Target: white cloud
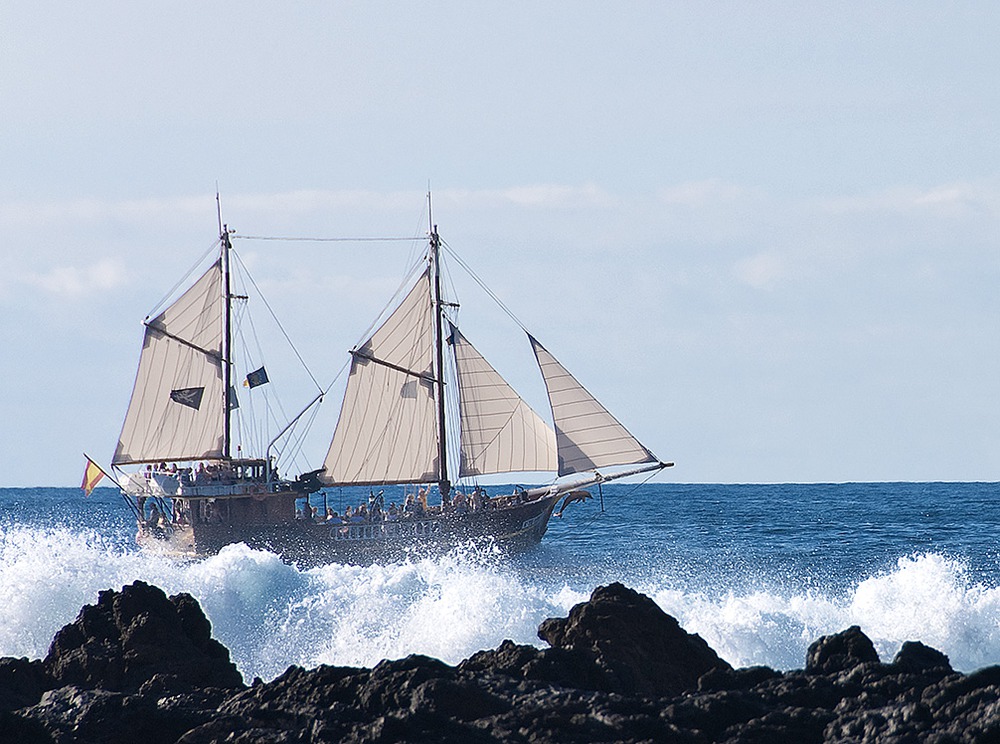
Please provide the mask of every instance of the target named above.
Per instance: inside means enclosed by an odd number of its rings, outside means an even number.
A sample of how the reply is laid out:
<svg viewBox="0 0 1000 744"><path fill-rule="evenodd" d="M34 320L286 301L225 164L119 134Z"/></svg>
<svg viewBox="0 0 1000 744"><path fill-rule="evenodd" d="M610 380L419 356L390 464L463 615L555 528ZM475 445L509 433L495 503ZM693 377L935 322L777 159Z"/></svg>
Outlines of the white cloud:
<svg viewBox="0 0 1000 744"><path fill-rule="evenodd" d="M740 282L759 290L768 290L772 289L789 274L788 268L784 260L773 253L760 253L737 263L734 269L736 277Z"/></svg>
<svg viewBox="0 0 1000 744"><path fill-rule="evenodd" d="M123 285L126 281L126 272L120 263L105 259L93 265L81 268L69 266L54 267L45 273L29 273L22 276L20 282L59 297L79 297L90 293L111 290Z"/></svg>
<svg viewBox="0 0 1000 744"><path fill-rule="evenodd" d="M758 199L760 195L756 192L739 185L716 179L703 180L684 183L661 189L658 194L660 201L666 205L693 208L699 208L723 204L741 202Z"/></svg>
<svg viewBox="0 0 1000 744"><path fill-rule="evenodd" d="M572 186L545 184L509 188L498 193L502 198L519 205L537 207L584 207L607 206L615 201L608 192L591 183L580 186Z"/></svg>
<svg viewBox="0 0 1000 744"><path fill-rule="evenodd" d="M996 212L1000 206L1000 193L991 187L966 183L940 185L929 189L920 189L909 187L900 187L864 195L829 198L820 203L821 210L834 214L875 213L899 213L903 214L930 213L944 217L960 217L987 212Z"/></svg>
<svg viewBox="0 0 1000 744"><path fill-rule="evenodd" d="M113 221L144 223L182 220L214 210L214 194L132 200L77 199L61 201L0 200L0 225L21 227L57 223L95 223ZM412 210L415 205L421 205L426 197L424 192L416 190L382 192L370 190L297 190L277 193L221 194L223 212L237 210L265 215L291 215L320 214L343 210ZM529 184L501 189L466 190L446 189L432 191L433 201L482 206L509 203L530 207L579 208L614 205L618 199L592 182L580 185Z"/></svg>
<svg viewBox="0 0 1000 744"><path fill-rule="evenodd" d="M163 199L120 200L80 199L61 201L33 201L17 200L0 202L0 225L13 226L49 225L53 223L101 223L114 220L142 223L152 221L159 221L168 216L175 219L204 212L206 202L210 197L206 196L195 197L178 197Z"/></svg>

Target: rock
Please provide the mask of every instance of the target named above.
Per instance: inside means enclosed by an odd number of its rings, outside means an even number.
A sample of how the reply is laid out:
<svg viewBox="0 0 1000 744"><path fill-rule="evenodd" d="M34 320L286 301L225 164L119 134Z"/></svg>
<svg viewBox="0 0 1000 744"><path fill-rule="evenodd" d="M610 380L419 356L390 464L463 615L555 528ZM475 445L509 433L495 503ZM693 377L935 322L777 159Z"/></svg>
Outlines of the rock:
<svg viewBox="0 0 1000 744"><path fill-rule="evenodd" d="M0 744L54 744L54 741L42 725L35 721L10 712L0 712Z"/></svg>
<svg viewBox="0 0 1000 744"><path fill-rule="evenodd" d="M437 716L464 721L471 721L484 718L507 711L512 706L509 702L468 680L431 679L422 683L413 691L410 708L411 712L425 711Z"/></svg>
<svg viewBox="0 0 1000 744"><path fill-rule="evenodd" d="M846 630L839 633L822 637L809 646L807 653L806 671L815 674L833 674L848 670L861 664L879 662L879 657L871 641L861 630L859 626L852 626Z"/></svg>
<svg viewBox="0 0 1000 744"><path fill-rule="evenodd" d="M24 658L0 658L0 711L11 711L37 703L45 690L53 688L53 681L46 671L41 661Z"/></svg>
<svg viewBox="0 0 1000 744"><path fill-rule="evenodd" d="M699 636L687 633L674 618L666 614L648 597L617 583L594 589L589 601L573 607L567 618L548 619L541 624L537 635L557 649L561 649L591 663L599 670L608 691L634 695L671 696L697 688L699 677L713 669L732 669Z"/></svg>
<svg viewBox="0 0 1000 744"><path fill-rule="evenodd" d="M713 668L700 677L698 681L698 692L714 692L724 690L745 690L772 679L781 678L781 673L768 667L756 666L740 669Z"/></svg>
<svg viewBox="0 0 1000 744"><path fill-rule="evenodd" d="M564 742L822 742L1000 742L1000 666L965 675L953 672L945 654L917 642L905 643L891 664L881 664L870 640L856 627L820 639L809 647L806 669L781 672L762 667L732 670L698 636L689 634L649 599L617 583L596 589L589 601L574 607L566 618L545 620L538 632L551 646L543 650L506 641L494 650L481 651L455 667L422 655L381 662L372 669L323 666L308 670L294 665L275 680L243 687L225 649L211 638L211 625L189 595L167 598L160 590L138 582L117 592L101 592L97 605L84 607L76 621L59 631L44 662L0 658L0 722L0 744L69 744L76 741L109 744L272 744L298 742L464 742L488 744Z"/></svg>
<svg viewBox="0 0 1000 744"><path fill-rule="evenodd" d="M211 637L211 627L197 603L190 595L182 594L168 599L162 590L138 581L120 591L100 592L97 604L84 606L74 623L66 626L56 634L43 666L57 686L71 685L117 692L136 692L143 684L157 675L180 691L194 687L242 688L243 681L226 648Z"/></svg>
<svg viewBox="0 0 1000 744"><path fill-rule="evenodd" d="M945 654L918 641L906 641L902 646L900 650L893 659L892 665L900 670L908 672L920 672L935 669L941 669L947 672L952 671L949 659Z"/></svg>

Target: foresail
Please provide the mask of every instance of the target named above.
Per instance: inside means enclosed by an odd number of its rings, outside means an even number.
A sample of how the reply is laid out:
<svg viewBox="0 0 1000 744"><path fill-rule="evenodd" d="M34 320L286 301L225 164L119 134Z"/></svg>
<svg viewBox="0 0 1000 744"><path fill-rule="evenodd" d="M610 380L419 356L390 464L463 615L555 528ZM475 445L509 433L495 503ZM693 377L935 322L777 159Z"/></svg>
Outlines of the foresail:
<svg viewBox="0 0 1000 744"><path fill-rule="evenodd" d="M461 447L460 477L509 472L555 471L557 464L554 432L525 402L453 325L450 339L454 350L459 388Z"/></svg>
<svg viewBox="0 0 1000 744"><path fill-rule="evenodd" d="M439 477L436 406L434 395L433 361L434 335L429 276L426 270L402 303L373 335L354 352L340 416L326 460L322 480L328 484L368 484L436 481Z"/></svg>
<svg viewBox="0 0 1000 744"><path fill-rule="evenodd" d="M535 339L529 335L547 389L555 425L559 465L558 472L560 476L587 471L609 466L657 462L657 458L639 442Z"/></svg>
<svg viewBox="0 0 1000 744"><path fill-rule="evenodd" d="M221 262L216 262L198 281L160 315L147 323L134 390L112 462L116 465L128 463L219 458L223 455L224 403L222 353L224 303Z"/></svg>

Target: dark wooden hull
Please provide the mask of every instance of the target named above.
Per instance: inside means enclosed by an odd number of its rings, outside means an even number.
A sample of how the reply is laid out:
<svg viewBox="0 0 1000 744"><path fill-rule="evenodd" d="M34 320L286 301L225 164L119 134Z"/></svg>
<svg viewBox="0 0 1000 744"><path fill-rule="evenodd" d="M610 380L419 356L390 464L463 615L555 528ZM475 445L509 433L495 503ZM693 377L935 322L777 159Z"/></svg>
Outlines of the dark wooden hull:
<svg viewBox="0 0 1000 744"><path fill-rule="evenodd" d="M473 512L433 512L421 517L411 517L390 521L367 521L344 523L338 520L322 521L294 518L294 493L258 495L256 502L284 499L278 513L288 515L286 519L239 518L244 514L260 513L244 507L245 497L224 500L216 498L216 503L230 502L225 509L218 508L214 519L199 520L192 524L172 524L158 527L139 524L138 542L145 547L176 555L194 557L214 555L227 545L238 543L280 554L284 560L302 565L321 565L329 563L353 563L362 564L444 553L453 548L468 544L496 546L502 550L518 550L540 542L560 496L550 495L524 502L514 502Z"/></svg>

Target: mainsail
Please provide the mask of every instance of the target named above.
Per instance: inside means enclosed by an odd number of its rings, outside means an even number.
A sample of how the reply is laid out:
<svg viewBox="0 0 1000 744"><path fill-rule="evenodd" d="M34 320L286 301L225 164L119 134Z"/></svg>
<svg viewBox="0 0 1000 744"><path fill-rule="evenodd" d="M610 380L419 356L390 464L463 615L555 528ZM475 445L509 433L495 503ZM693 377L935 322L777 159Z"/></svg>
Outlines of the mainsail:
<svg viewBox="0 0 1000 744"><path fill-rule="evenodd" d="M631 435L619 421L600 403L535 339L528 335L546 385L555 425L560 476L597 469L610 466L659 462L657 458Z"/></svg>
<svg viewBox="0 0 1000 744"><path fill-rule="evenodd" d="M402 303L366 342L352 352L352 361L341 413L324 466L323 481L328 484L367 484L433 482L439 478L437 427L433 377L434 327L429 269L423 273Z"/></svg>
<svg viewBox="0 0 1000 744"><path fill-rule="evenodd" d="M354 351L341 412L321 478L326 485L416 483L437 483L448 489L441 437L448 439L444 407L438 399L446 391L438 368L449 369L440 355L446 345L451 351L454 374L450 397L457 397L459 478L514 472L556 472L561 476L624 465L666 467L640 443L535 339L529 335L548 393L555 430L539 417L441 311L449 304L439 300L437 237L433 234L428 264L405 298L378 329ZM437 333L438 322L447 328ZM606 481L607 473L595 476Z"/></svg>
<svg viewBox="0 0 1000 744"><path fill-rule="evenodd" d="M460 477L509 472L552 471L556 469L555 435L551 428L540 418L460 332L457 327L452 326L451 343L455 356L459 391L461 458Z"/></svg>
<svg viewBox="0 0 1000 744"><path fill-rule="evenodd" d="M224 452L225 402L223 364L225 293L220 259L190 288L161 314L147 322L135 386L112 463L116 465L173 460L177 461L221 458Z"/></svg>

